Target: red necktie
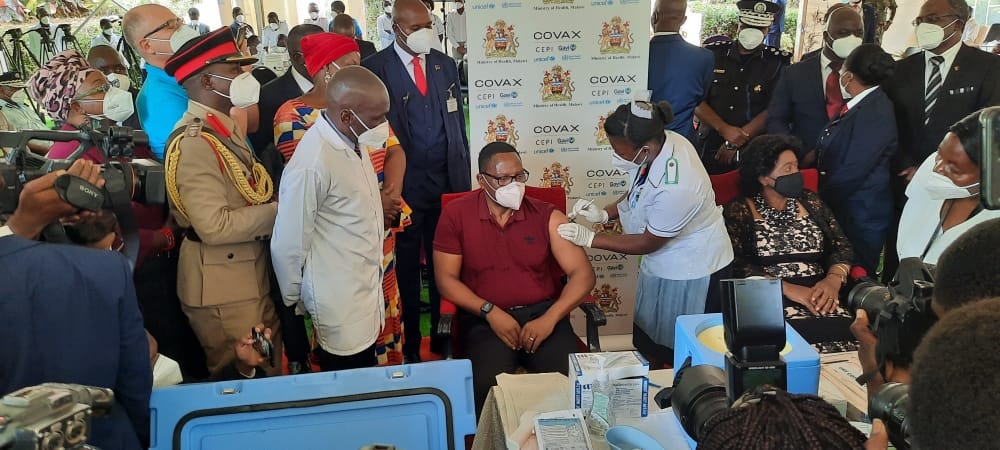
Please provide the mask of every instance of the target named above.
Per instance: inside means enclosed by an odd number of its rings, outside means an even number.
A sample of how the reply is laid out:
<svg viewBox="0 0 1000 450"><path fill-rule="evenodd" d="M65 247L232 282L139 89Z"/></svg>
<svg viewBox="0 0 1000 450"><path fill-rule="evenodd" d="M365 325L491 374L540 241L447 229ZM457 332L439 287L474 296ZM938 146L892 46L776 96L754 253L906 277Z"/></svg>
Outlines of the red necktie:
<svg viewBox="0 0 1000 450"><path fill-rule="evenodd" d="M841 108L844 104L839 82L840 75L839 72L839 65L831 62L830 66L832 70L826 80L825 88L826 100L826 111L829 119L831 120L837 117L837 113L840 112Z"/></svg>
<svg viewBox="0 0 1000 450"><path fill-rule="evenodd" d="M845 104L840 111L838 117L843 117L846 113L848 110L848 106Z"/></svg>
<svg viewBox="0 0 1000 450"><path fill-rule="evenodd" d="M422 96L426 96L427 92L427 83L424 71L421 65L421 60L419 56L414 56L413 60L414 72L414 81L418 90Z"/></svg>

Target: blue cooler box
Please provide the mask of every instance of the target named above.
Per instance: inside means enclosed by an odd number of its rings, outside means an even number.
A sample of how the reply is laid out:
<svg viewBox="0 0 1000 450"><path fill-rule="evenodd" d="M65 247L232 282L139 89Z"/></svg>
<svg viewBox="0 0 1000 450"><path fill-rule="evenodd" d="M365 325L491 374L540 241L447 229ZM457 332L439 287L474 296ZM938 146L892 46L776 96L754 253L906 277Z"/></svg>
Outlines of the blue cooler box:
<svg viewBox="0 0 1000 450"><path fill-rule="evenodd" d="M692 365L705 364L713 365L725 370L725 355L709 348L697 339L700 333L710 328L723 325L722 314L711 314L678 316L675 329L675 345L674 368L679 369L686 358L692 356ZM791 346L790 352L782 352L787 369L787 391L792 393L817 395L819 386L820 364L819 355L791 326L785 325L787 343ZM723 340L722 348L726 347Z"/></svg>
<svg viewBox="0 0 1000 450"><path fill-rule="evenodd" d="M464 436L474 434L476 426L472 387L471 363L467 360L450 360L419 364L338 371L259 379L184 385L153 390L151 401L151 449L217 450L236 449L359 449L372 444L392 445L401 450L464 448Z"/></svg>

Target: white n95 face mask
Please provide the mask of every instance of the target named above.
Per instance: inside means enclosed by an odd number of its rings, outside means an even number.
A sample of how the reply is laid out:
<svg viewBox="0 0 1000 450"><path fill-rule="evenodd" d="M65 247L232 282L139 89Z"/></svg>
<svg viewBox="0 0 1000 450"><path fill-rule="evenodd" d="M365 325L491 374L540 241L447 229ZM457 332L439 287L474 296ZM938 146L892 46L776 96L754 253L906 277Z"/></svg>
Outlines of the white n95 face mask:
<svg viewBox="0 0 1000 450"><path fill-rule="evenodd" d="M739 32L737 39L742 47L747 50L753 50L758 48L764 42L764 35L761 30L754 28L745 28Z"/></svg>
<svg viewBox="0 0 1000 450"><path fill-rule="evenodd" d="M349 110L362 125L367 130L359 134L349 127L356 137L359 145L371 149L378 149L382 148L389 137L389 125L387 120L373 128L369 128L361 118L352 110Z"/></svg>
<svg viewBox="0 0 1000 450"><path fill-rule="evenodd" d="M134 112L134 107L131 94L127 91L111 86L109 86L106 92L103 100L80 99L79 102L102 102L102 114L87 114L94 119L108 119L119 123L129 118Z"/></svg>
<svg viewBox="0 0 1000 450"><path fill-rule="evenodd" d="M224 97L229 98L233 106L239 108L246 108L259 102L260 85L250 72L245 72L233 78L229 78L214 74L208 73L208 75L214 77L231 81L228 96L214 89L213 92Z"/></svg>
<svg viewBox="0 0 1000 450"><path fill-rule="evenodd" d="M944 34L944 28L939 25L924 22L917 25L915 30L916 38L919 47L926 50L931 50L938 47L946 38ZM957 19L946 25L947 27L955 23Z"/></svg>
<svg viewBox="0 0 1000 450"><path fill-rule="evenodd" d="M434 42L437 38L434 34L433 30L428 28L423 28L404 36L405 43L412 51L418 54L426 54L430 52L433 47Z"/></svg>
<svg viewBox="0 0 1000 450"><path fill-rule="evenodd" d="M319 13L314 11L315 12L310 12L309 15L312 21L313 20L317 20L319 16Z"/></svg>
<svg viewBox="0 0 1000 450"><path fill-rule="evenodd" d="M495 196L494 200L501 206L515 210L519 209L523 200L526 188L525 183L514 181L504 186L498 188L495 192Z"/></svg>
<svg viewBox="0 0 1000 450"><path fill-rule="evenodd" d="M927 183L925 187L931 199L936 200L940 200L959 199L971 197L980 193L979 182L966 186L957 186L952 180L945 176L936 172L932 172L927 179Z"/></svg>
<svg viewBox="0 0 1000 450"><path fill-rule="evenodd" d="M831 46L831 50L840 58L845 59L858 47L863 43L862 38L852 35L834 40Z"/></svg>

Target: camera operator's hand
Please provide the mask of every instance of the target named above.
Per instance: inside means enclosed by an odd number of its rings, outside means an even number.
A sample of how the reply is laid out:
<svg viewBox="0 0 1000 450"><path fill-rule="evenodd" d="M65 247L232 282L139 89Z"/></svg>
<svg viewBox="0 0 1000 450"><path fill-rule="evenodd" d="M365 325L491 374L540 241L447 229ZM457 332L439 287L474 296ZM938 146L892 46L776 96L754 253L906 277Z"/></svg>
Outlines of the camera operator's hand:
<svg viewBox="0 0 1000 450"><path fill-rule="evenodd" d="M254 347L254 341L252 333L248 333L239 339L235 344L236 364L238 371L245 376L252 373L256 367L265 363L266 358L258 352ZM254 327L258 332L262 333L267 340L271 340L271 328L266 328L261 322Z"/></svg>
<svg viewBox="0 0 1000 450"><path fill-rule="evenodd" d="M865 450L887 450L889 443L889 438L884 423L879 419L875 419L872 424L871 432L865 446Z"/></svg>
<svg viewBox="0 0 1000 450"><path fill-rule="evenodd" d="M47 225L57 220L69 224L91 219L96 215L92 212L80 211L75 207L61 200L55 190L55 182L58 177L67 173L82 178L99 187L104 187L104 181L101 175L99 166L95 166L92 162L84 160L78 160L67 170L59 170L45 175L24 185L20 195L17 209L9 219L7 223L13 233L24 238L35 239Z"/></svg>
<svg viewBox="0 0 1000 450"><path fill-rule="evenodd" d="M881 385L883 381L881 375L878 370L878 364L876 356L876 348L878 344L878 338L871 330L866 312L859 308L857 311L855 320L850 327L851 332L859 342L858 357L860 364L864 374L872 374L867 384L869 396Z"/></svg>

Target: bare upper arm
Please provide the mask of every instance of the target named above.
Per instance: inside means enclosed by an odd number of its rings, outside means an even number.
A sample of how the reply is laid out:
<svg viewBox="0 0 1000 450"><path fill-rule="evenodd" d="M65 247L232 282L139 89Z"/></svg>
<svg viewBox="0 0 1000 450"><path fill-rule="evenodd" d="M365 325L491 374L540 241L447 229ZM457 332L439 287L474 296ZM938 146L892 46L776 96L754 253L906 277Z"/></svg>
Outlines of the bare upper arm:
<svg viewBox="0 0 1000 450"><path fill-rule="evenodd" d="M570 276L574 273L579 273L582 271L593 273L593 269L588 260L585 251L580 247L562 238L557 231L558 226L569 222L565 214L558 210L553 210L550 216L548 227L550 246L552 253L563 272Z"/></svg>
<svg viewBox="0 0 1000 450"><path fill-rule="evenodd" d="M463 255L447 253L437 250L433 250L433 256L435 276L436 279L447 278L459 279L463 260Z"/></svg>

